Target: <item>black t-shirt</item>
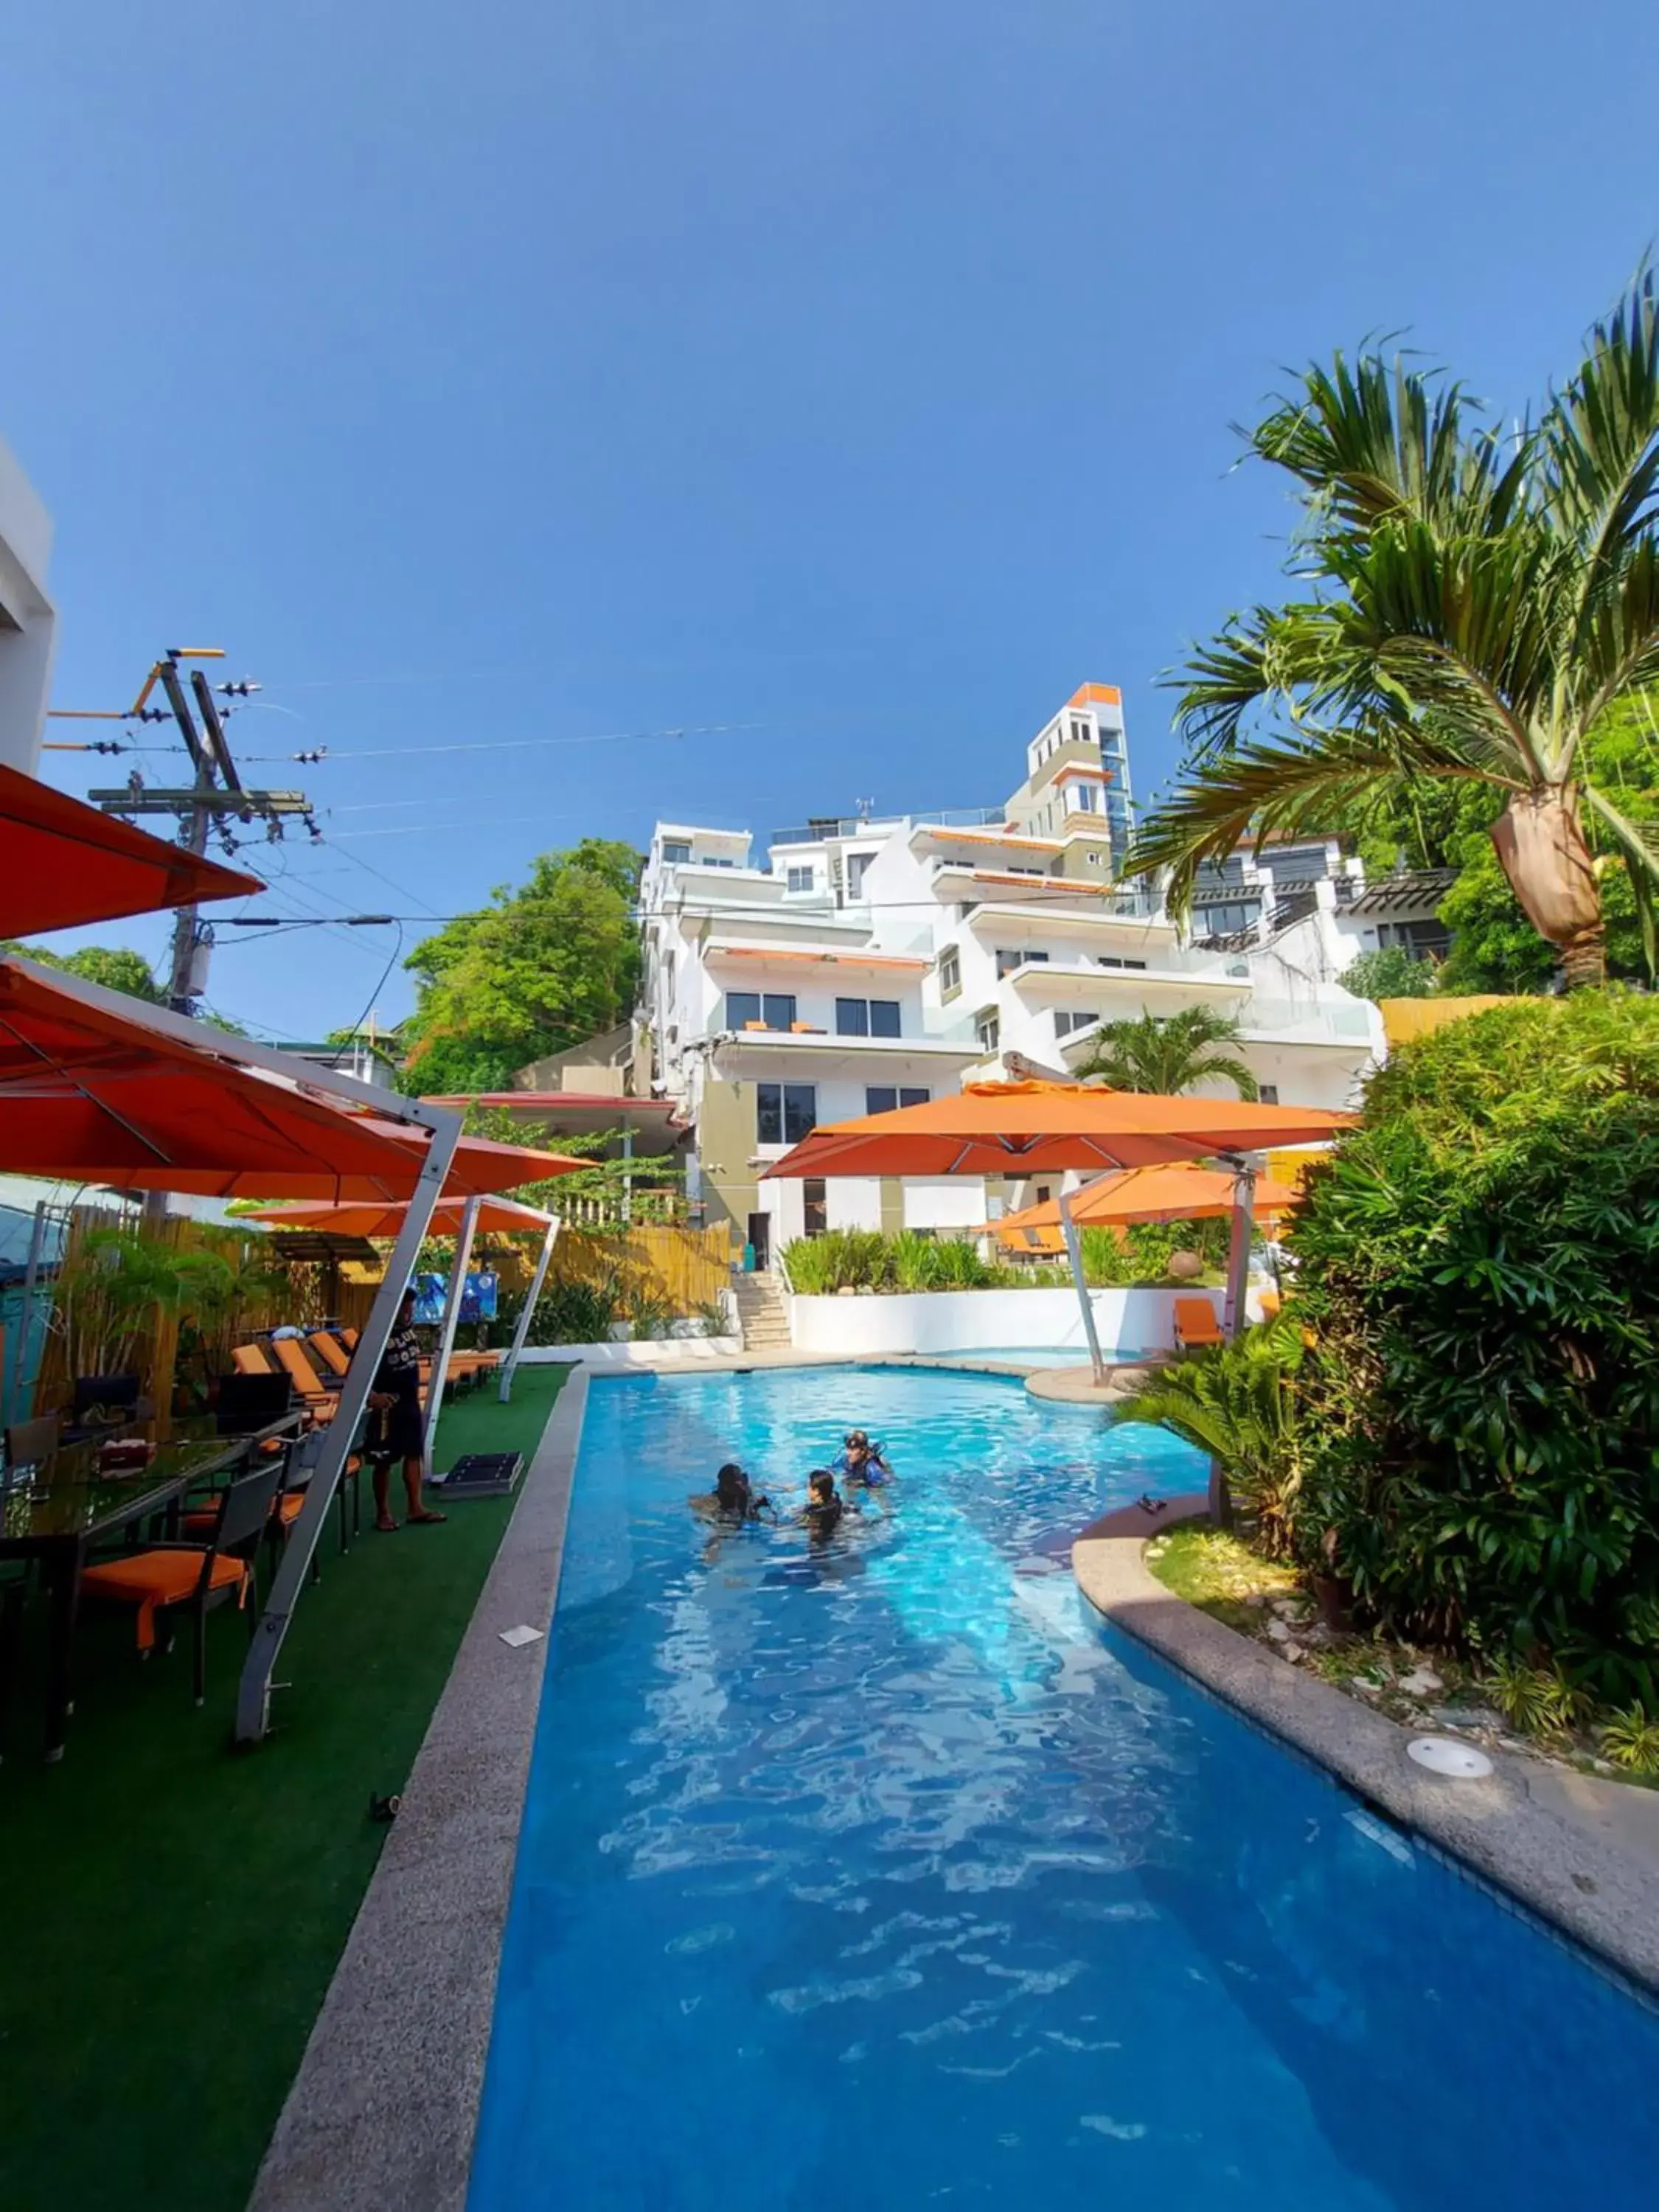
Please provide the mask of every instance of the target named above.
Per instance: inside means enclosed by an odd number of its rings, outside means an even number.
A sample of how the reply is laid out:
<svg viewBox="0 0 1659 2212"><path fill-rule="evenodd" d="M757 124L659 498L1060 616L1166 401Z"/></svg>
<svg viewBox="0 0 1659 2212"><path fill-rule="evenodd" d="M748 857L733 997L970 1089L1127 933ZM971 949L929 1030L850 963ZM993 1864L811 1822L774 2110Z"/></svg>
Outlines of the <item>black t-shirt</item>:
<svg viewBox="0 0 1659 2212"><path fill-rule="evenodd" d="M394 1328L376 1372L374 1388L376 1392L392 1393L401 1397L418 1397L421 1352L418 1336L413 1326Z"/></svg>

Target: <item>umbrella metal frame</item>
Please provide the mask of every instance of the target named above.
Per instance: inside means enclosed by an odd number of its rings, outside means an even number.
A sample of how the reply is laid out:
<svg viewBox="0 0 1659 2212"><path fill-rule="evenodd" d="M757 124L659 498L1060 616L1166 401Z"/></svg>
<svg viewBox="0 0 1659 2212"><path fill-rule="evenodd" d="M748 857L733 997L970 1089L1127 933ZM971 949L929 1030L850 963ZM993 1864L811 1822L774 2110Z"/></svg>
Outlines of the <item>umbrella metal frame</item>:
<svg viewBox="0 0 1659 2212"><path fill-rule="evenodd" d="M553 1250L562 1224L557 1217L551 1217L549 1222L540 1250L533 1278L516 1326L513 1342L501 1372L498 1394L500 1403L508 1402L514 1377L525 1346L532 1317L544 1286Z"/></svg>

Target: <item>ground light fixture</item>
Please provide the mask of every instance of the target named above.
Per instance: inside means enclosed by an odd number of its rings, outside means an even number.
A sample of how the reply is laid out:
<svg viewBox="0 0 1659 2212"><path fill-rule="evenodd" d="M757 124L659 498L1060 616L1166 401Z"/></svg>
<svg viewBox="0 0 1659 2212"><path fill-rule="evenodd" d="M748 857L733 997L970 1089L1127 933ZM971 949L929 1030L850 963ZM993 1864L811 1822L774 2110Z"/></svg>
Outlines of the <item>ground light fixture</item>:
<svg viewBox="0 0 1659 2212"><path fill-rule="evenodd" d="M1407 1746L1407 1757L1431 1771L1445 1778L1474 1780L1490 1777L1494 1769L1489 1756L1467 1743L1443 1737L1425 1736L1413 1739Z"/></svg>

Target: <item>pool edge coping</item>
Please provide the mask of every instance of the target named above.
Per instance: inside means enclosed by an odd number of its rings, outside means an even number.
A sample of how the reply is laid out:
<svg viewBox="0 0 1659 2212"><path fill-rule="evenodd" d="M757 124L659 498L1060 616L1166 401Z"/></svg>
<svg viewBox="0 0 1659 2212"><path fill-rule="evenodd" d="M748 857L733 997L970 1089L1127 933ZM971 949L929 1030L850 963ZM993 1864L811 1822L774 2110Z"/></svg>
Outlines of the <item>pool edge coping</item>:
<svg viewBox="0 0 1659 2212"><path fill-rule="evenodd" d="M574 1474L592 1369L575 1363L551 1410L405 1785L401 1808L374 1869L257 2174L248 2212L461 2212L465 2204L526 1785L541 1703ZM515 1649L501 1643L501 1632L522 1624L540 1630L540 1640Z"/></svg>
<svg viewBox="0 0 1659 2212"><path fill-rule="evenodd" d="M1143 1559L1146 1544L1158 1533L1204 1516L1206 1500L1185 1498L1164 1501L1155 1512L1134 1505L1108 1515L1082 1532L1072 1546L1073 1571L1082 1593L1097 1612L1257 1727L1331 1774L1367 1805L1456 1863L1650 1996L1659 1996L1659 1875L1534 1799L1528 1786L1527 1761L1498 1750L1491 1751L1493 1774L1481 1780L1453 1780L1434 1775L1407 1757L1410 1730L1314 1675L1304 1673L1179 1596L1155 1577Z"/></svg>

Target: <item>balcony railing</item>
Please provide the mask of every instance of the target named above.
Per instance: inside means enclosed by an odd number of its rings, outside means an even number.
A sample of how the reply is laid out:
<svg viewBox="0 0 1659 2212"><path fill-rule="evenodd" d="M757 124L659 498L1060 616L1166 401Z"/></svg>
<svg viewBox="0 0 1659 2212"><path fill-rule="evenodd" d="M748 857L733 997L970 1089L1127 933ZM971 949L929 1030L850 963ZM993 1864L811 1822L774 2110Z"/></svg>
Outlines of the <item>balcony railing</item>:
<svg viewBox="0 0 1659 2212"><path fill-rule="evenodd" d="M825 817L802 826L775 830L769 842L775 846L816 843L830 838L857 836L892 829L903 822L951 828L1002 827L1007 817L1004 806L953 810L921 809L908 814L868 817Z"/></svg>

